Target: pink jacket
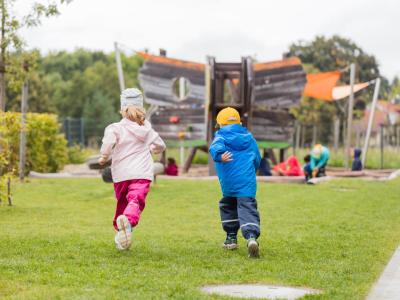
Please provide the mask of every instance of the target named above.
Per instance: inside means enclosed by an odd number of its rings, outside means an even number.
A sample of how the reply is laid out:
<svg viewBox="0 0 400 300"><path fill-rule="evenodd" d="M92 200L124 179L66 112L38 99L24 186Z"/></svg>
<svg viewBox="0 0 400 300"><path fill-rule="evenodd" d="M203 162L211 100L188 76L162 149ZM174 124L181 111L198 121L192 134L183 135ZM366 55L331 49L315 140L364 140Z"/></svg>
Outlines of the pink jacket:
<svg viewBox="0 0 400 300"><path fill-rule="evenodd" d="M106 127L104 136L102 142L103 143L100 151L101 155L109 157L112 152L112 164L111 166L113 181L118 182L134 179L144 179L153 180L153 161L151 153L161 153L166 148L165 144L157 132L153 130L150 123L146 120L143 126L124 118L120 122L112 124Z"/></svg>

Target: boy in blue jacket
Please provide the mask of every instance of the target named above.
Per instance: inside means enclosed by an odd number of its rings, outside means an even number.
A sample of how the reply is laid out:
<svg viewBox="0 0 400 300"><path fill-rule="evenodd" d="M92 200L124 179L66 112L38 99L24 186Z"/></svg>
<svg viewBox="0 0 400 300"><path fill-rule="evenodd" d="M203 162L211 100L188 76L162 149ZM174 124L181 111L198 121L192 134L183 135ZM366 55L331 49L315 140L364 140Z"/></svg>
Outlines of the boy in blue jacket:
<svg viewBox="0 0 400 300"><path fill-rule="evenodd" d="M238 248L237 239L237 233L240 228L247 243L249 257L259 257L259 246L257 239L260 234L260 219L255 197L256 193L256 172L259 167L261 158L257 144L251 133L241 125L240 116L237 110L227 107L219 112L217 116L217 122L220 128L216 133L213 141L210 147L209 151L215 163L217 174L219 178L223 196L219 203L221 219L223 230L228 234L224 243L224 248L232 250Z"/></svg>

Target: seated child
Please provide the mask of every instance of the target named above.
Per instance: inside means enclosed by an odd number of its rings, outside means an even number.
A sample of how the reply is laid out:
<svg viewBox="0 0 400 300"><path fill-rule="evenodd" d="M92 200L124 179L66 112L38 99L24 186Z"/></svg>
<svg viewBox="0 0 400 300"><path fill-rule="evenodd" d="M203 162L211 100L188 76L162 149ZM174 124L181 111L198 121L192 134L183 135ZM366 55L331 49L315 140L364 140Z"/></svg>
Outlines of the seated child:
<svg viewBox="0 0 400 300"><path fill-rule="evenodd" d="M310 178L309 174L311 174L310 163L311 157L308 153L303 159L305 163L303 167L303 169L306 181L308 181Z"/></svg>
<svg viewBox="0 0 400 300"><path fill-rule="evenodd" d="M352 171L361 171L363 168L361 158L362 150L358 148L355 148L354 151L354 159L352 163Z"/></svg>
<svg viewBox="0 0 400 300"><path fill-rule="evenodd" d="M259 172L259 176L272 176L270 164L269 160L269 156L267 150L266 152L265 150L264 155L260 162Z"/></svg>
<svg viewBox="0 0 400 300"><path fill-rule="evenodd" d="M294 156L289 156L287 160L286 161L281 163L274 166L273 170L280 176L302 176L304 175L299 162L297 158Z"/></svg>
<svg viewBox="0 0 400 300"><path fill-rule="evenodd" d="M167 165L165 169L165 174L171 176L177 176L178 174L178 165L177 167L175 159L170 157L170 158L167 159L168 161Z"/></svg>

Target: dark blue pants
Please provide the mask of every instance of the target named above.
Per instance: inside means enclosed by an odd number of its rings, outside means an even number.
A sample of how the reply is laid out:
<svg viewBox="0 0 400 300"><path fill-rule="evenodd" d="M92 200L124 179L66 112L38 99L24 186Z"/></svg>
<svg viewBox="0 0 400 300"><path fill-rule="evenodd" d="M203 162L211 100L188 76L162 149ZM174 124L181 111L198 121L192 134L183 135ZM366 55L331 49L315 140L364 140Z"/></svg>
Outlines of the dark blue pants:
<svg viewBox="0 0 400 300"><path fill-rule="evenodd" d="M256 199L247 197L224 197L220 200L219 204L221 219L223 230L229 234L235 234L235 236L240 228L245 239L254 238L258 238L260 234L260 220L259 213L257 209L257 204Z"/></svg>
<svg viewBox="0 0 400 300"><path fill-rule="evenodd" d="M312 171L311 167L309 163L308 163L304 166L303 170L305 175L306 182L307 181L313 177L312 172ZM325 172L326 164L320 167L318 173L317 171L316 177L321 177L326 176Z"/></svg>

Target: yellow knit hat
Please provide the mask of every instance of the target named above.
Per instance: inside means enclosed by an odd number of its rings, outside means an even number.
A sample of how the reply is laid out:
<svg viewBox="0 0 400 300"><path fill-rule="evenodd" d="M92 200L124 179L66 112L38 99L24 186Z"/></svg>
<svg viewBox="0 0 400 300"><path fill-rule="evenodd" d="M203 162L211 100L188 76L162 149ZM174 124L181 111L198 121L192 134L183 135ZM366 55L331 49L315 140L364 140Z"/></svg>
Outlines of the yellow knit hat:
<svg viewBox="0 0 400 300"><path fill-rule="evenodd" d="M218 124L220 125L239 124L241 122L239 113L236 109L229 107L222 109L218 114L216 119Z"/></svg>

